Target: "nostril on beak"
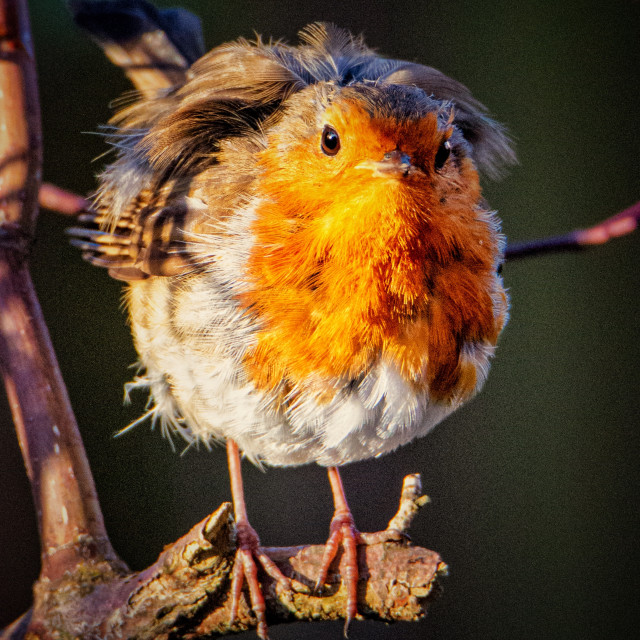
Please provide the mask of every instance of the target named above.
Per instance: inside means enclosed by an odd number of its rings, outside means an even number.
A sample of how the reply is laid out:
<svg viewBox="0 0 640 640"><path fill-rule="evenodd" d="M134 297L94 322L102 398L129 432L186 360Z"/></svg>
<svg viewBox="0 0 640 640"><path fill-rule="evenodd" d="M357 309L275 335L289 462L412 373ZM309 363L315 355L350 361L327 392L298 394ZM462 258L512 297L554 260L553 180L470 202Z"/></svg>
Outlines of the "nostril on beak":
<svg viewBox="0 0 640 640"><path fill-rule="evenodd" d="M396 148L395 150L385 153L383 157L383 161L387 162L391 162L399 164L411 164L411 157Z"/></svg>

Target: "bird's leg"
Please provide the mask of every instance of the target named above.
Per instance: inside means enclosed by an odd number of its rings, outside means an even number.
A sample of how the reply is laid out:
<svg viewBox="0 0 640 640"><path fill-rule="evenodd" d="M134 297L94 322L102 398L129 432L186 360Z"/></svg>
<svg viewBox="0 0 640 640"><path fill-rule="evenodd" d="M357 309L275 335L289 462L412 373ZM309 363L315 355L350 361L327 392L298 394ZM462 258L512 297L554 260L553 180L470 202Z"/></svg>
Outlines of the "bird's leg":
<svg viewBox="0 0 640 640"><path fill-rule="evenodd" d="M321 589L326 580L329 569L338 552L338 547L342 544L344 555L342 577L347 593L347 601L344 632L346 637L349 624L357 615L357 591L359 576L357 549L357 544L375 544L388 541L399 541L406 538L406 534L394 529L388 529L374 533L362 533L357 530L352 514L347 502L338 467L328 467L328 475L333 495L335 510L330 525L330 534L325 546L320 573L316 583L316 590Z"/></svg>
<svg viewBox="0 0 640 640"><path fill-rule="evenodd" d="M266 607L260 584L258 580L257 560L269 576L276 581L281 588L288 590L292 589L291 581L283 574L271 559L262 551L258 535L249 522L246 509L241 471L241 461L238 446L233 440L227 440L227 454L237 536L237 547L232 575L231 589L232 599L230 617L231 625L237 616L240 597L245 578L248 586L251 607L257 619L257 634L264 640L268 640L268 632L266 620Z"/></svg>
<svg viewBox="0 0 640 640"><path fill-rule="evenodd" d="M345 635L350 622L357 614L357 588L359 576L357 556L357 545L361 540L361 536L355 526L353 517L347 502L338 467L328 467L328 475L333 495L335 510L330 525L330 534L325 546L320 573L316 585L316 589L320 589L324 585L330 566L334 559L341 543L344 551L344 568L342 576L347 592L347 601L345 629Z"/></svg>

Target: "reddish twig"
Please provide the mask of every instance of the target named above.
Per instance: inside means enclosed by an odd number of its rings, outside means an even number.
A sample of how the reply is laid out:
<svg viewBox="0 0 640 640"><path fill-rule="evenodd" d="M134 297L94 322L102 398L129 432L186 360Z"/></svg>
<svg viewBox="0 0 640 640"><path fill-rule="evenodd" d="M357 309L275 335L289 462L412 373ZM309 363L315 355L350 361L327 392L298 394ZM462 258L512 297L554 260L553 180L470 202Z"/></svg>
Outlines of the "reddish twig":
<svg viewBox="0 0 640 640"><path fill-rule="evenodd" d="M539 255L545 253L578 250L592 246L603 244L614 238L620 237L628 234L637 228L640 220L640 201L625 210L587 229L578 229L566 234L530 241L511 243L506 247L506 260L512 260L534 255Z"/></svg>
<svg viewBox="0 0 640 640"><path fill-rule="evenodd" d="M579 250L592 246L604 244L612 239L629 234L637 228L640 221L640 201L625 210L587 229L578 229L566 234L528 241L509 243L505 252L506 259L510 261L534 255L556 252ZM90 201L82 197L48 183L43 183L40 192L40 206L67 215L74 215L90 208Z"/></svg>
<svg viewBox="0 0 640 640"><path fill-rule="evenodd" d="M79 214L80 212L88 210L90 206L90 200L66 190L60 188L50 183L45 182L41 185L39 193L39 203L41 207L61 214L71 216Z"/></svg>

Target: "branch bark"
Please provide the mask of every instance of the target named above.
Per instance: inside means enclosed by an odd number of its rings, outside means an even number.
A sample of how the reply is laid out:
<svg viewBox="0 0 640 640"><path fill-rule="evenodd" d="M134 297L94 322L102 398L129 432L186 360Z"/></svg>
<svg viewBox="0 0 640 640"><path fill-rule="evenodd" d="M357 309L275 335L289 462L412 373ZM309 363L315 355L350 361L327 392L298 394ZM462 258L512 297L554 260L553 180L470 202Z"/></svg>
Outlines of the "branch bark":
<svg viewBox="0 0 640 640"><path fill-rule="evenodd" d="M231 598L229 590L235 547L235 533L231 503L224 503L219 509L192 528L187 534L165 549L154 564L140 572L121 571L111 563L94 561L48 580L40 580L34 588L35 604L34 611L0 634L0 640L67 637L125 639L188 639L223 635L255 628L256 622L247 600L242 598L236 620L230 625ZM424 616L430 603L440 592L439 579L446 574L446 566L436 552L410 545L408 538L400 542L375 542L359 546L359 571L358 608L363 617L389 621L416 621ZM269 623L303 620L329 620L343 618L346 605L346 593L342 585L342 563L340 557L327 578L327 586L321 596L311 592L322 562L324 546L308 546L264 549L284 574L292 578L297 591L283 593L267 574L261 576ZM426 497L420 495L420 478L416 475L405 478L399 513L389 522L389 527L409 526L419 507L426 503Z"/></svg>
<svg viewBox="0 0 640 640"><path fill-rule="evenodd" d="M2 102L0 118L0 365L34 497L40 529L43 579L55 577L63 570L96 554L116 560L107 537L92 478L77 427L27 267L27 259L36 219L41 170L41 132L35 67L26 1L5 0L0 5L0 94Z"/></svg>

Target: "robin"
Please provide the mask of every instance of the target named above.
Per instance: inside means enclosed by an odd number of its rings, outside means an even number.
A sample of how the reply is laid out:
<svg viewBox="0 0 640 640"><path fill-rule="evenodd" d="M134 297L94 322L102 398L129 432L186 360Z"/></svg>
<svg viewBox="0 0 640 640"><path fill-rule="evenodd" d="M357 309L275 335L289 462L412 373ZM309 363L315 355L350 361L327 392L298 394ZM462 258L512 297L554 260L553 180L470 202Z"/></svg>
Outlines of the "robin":
<svg viewBox="0 0 640 640"><path fill-rule="evenodd" d="M239 41L215 48L193 65L182 85L132 104L115 116L110 137L118 156L102 175L94 212L83 217L86 226L72 231L86 259L128 283L126 299L141 372L128 387L148 390L151 409L143 416L190 441L226 441L238 540L231 590L233 619L245 580L262 639L267 637L264 601L257 576L258 564L286 589L291 584L261 550L259 539L247 518L240 467L241 454L258 464L288 466L315 463L327 467L336 508L317 585L321 588L340 544L346 559L347 623L356 615L357 544L362 542L346 500L338 469L342 464L383 455L427 432L482 388L499 335L507 319L508 301L499 272L504 246L498 220L481 196L478 169L493 175L514 158L507 135L462 85L430 67L377 56L359 39L329 24L312 24L300 33L300 45Z"/></svg>

